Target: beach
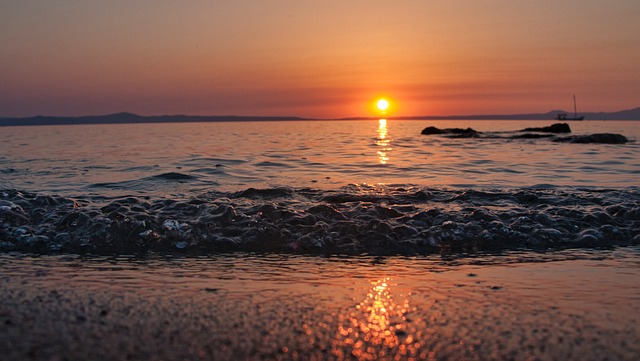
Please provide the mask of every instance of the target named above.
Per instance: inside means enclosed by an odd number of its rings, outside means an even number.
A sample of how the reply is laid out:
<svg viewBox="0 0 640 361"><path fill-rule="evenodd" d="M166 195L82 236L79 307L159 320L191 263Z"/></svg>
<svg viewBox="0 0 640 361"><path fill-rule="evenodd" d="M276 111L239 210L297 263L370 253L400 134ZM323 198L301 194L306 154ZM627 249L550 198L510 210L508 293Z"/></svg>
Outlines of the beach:
<svg viewBox="0 0 640 361"><path fill-rule="evenodd" d="M525 252L469 257L317 257L282 255L230 254L195 258L167 257L136 258L132 257L98 258L71 256L31 256L10 253L0 256L0 322L0 345L4 360L161 360L205 359L210 360L406 360L414 359L457 360L634 360L638 354L640 330L639 248L634 247L609 250L571 250L550 254Z"/></svg>
<svg viewBox="0 0 640 361"><path fill-rule="evenodd" d="M628 137L627 144L556 143L550 135L525 139L519 130L540 122L476 121L469 125L482 134L471 138L419 134L430 123L440 129L465 128L465 124L448 121L380 121L312 121L170 124L75 125L3 128L0 194L0 345L2 360L454 360L634 360L639 353L640 199L637 182L640 127L637 122L572 122L572 134L581 137L607 130Z"/></svg>
<svg viewBox="0 0 640 361"><path fill-rule="evenodd" d="M640 360L640 54L640 2L512 1L345 1L34 1L3 1L0 10L0 208L0 361L151 360L357 360L577 360Z"/></svg>

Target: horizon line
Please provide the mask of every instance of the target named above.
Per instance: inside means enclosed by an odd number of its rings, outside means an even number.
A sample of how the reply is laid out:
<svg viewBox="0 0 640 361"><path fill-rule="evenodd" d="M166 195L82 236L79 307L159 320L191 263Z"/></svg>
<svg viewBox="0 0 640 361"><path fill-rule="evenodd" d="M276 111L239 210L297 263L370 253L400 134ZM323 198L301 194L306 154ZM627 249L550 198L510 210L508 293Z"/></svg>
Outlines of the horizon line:
<svg viewBox="0 0 640 361"><path fill-rule="evenodd" d="M378 116L356 116L328 118L320 117L255 115L190 115L186 114L160 115L142 115L126 111L106 114L69 116L51 115L41 115L21 117L0 117L0 126L43 125L103 124L154 123L189 122L275 121L328 121L351 120L374 120L383 118L393 120L536 120L558 120L551 117L555 114L568 112L564 110L552 110L545 113L493 114L449 115L386 116L382 114ZM580 114L587 116L587 120L640 120L640 107L610 112L581 112Z"/></svg>

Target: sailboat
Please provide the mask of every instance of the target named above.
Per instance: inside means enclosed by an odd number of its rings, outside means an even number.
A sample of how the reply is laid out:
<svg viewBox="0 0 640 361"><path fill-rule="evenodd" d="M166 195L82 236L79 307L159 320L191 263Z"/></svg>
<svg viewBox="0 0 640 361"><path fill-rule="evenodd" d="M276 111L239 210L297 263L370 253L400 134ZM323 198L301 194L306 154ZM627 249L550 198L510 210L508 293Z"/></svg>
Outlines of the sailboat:
<svg viewBox="0 0 640 361"><path fill-rule="evenodd" d="M584 120L585 116L577 116L576 98L574 93L573 97L574 103L574 115L573 117L569 117L567 113L558 113L555 119L557 120L566 121L574 120L577 121Z"/></svg>

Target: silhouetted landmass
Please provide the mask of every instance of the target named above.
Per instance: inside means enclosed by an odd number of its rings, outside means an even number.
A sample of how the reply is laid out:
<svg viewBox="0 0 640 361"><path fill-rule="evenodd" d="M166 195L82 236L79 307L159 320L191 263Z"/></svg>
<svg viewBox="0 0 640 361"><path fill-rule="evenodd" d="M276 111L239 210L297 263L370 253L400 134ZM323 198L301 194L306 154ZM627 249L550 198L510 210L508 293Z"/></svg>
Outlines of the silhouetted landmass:
<svg viewBox="0 0 640 361"><path fill-rule="evenodd" d="M163 123L186 122L222 122L245 121L272 121L277 120L281 121L294 120L320 120L316 118L311 118L284 116L236 116L232 115L220 116L167 115L149 116L143 116L125 112L106 115L68 117L64 116L47 116L0 118L0 126L54 125L91 124ZM558 113L567 113L563 110L555 110L545 113L518 114L468 115L438 116L431 115L396 117L389 117L389 119L410 120L553 120ZM615 112L602 112L580 113L585 116L587 120L640 120L640 107L633 109ZM365 120L376 119L380 117L349 117L336 119L322 119L325 120Z"/></svg>
<svg viewBox="0 0 640 361"><path fill-rule="evenodd" d="M568 111L562 110L555 110L545 113L513 114L468 115L436 116L431 115L415 116L393 117L389 117L389 119L409 120L556 120L557 113L569 113ZM640 120L640 107L632 109L614 112L582 112L577 114L586 116L586 120ZM376 119L379 117L353 117L349 118L341 118L345 120L372 119Z"/></svg>
<svg viewBox="0 0 640 361"><path fill-rule="evenodd" d="M40 125L64 125L87 124L125 124L148 123L201 122L220 122L243 121L262 121L285 120L305 120L308 118L294 117L260 116L207 116L173 115L145 116L124 112L106 115L69 117L59 116L39 116L24 118L0 118L0 126L17 126Z"/></svg>

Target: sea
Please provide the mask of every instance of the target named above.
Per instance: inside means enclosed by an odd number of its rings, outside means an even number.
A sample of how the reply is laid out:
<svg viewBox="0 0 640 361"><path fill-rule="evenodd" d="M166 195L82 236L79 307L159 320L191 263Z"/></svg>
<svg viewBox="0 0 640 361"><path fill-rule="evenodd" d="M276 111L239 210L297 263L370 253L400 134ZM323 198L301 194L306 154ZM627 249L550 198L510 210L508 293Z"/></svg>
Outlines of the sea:
<svg viewBox="0 0 640 361"><path fill-rule="evenodd" d="M138 254L147 252L204 254L226 251L327 254L460 254L528 248L540 250L627 245L640 243L640 121L592 121L570 122L571 134L520 132L526 128L552 125L553 121L452 121L379 119L352 121L263 121L183 123L0 127L0 250L57 253ZM622 144L558 142L558 138L587 136L600 133L622 134L630 141ZM430 125L440 129L471 128L478 132L471 137L454 134L424 135L420 131Z"/></svg>
<svg viewBox="0 0 640 361"><path fill-rule="evenodd" d="M570 121L570 134L523 129L550 126L554 121L457 121L376 119L352 121L269 121L0 127L0 324L0 353L5 360L148 360L612 360L637 360L640 346L640 121Z"/></svg>

